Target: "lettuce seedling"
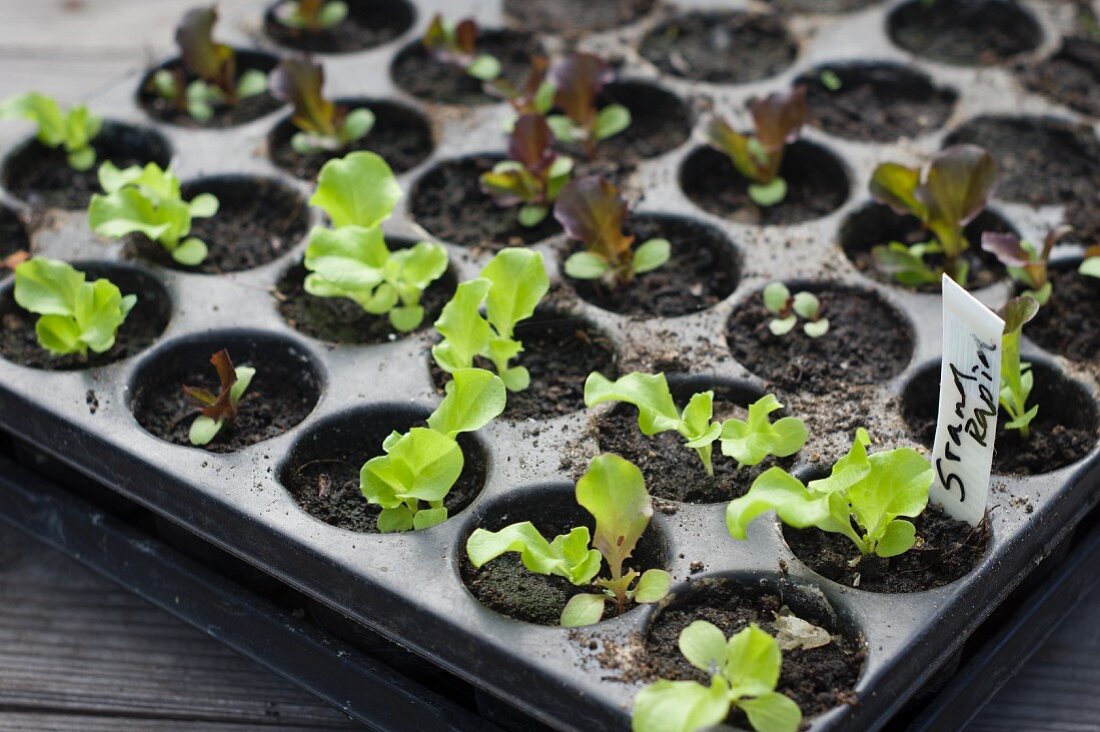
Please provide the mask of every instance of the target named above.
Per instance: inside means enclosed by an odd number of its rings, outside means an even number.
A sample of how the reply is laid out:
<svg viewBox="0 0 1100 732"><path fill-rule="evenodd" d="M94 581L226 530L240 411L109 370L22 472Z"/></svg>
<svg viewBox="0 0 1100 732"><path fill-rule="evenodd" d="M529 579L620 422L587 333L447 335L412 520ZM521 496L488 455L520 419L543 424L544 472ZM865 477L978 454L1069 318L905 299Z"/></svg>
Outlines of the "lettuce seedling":
<svg viewBox="0 0 1100 732"><path fill-rule="evenodd" d="M1023 241L1013 233L983 232L981 243L983 250L994 254L1005 267L1014 280L1028 288L1023 294L1031 295L1040 305L1045 305L1051 296L1052 284L1049 280L1048 271L1049 259L1054 246L1072 231L1072 227L1064 225L1051 230L1046 236L1041 250L1029 241Z"/></svg>
<svg viewBox="0 0 1100 732"><path fill-rule="evenodd" d="M534 227L543 221L562 187L568 182L573 168L573 159L558 154L551 146L553 140L551 131L544 118L537 114L527 114L517 120L509 137L507 159L496 164L491 171L482 174L479 179L482 190L491 197L498 206L508 208L521 204L518 214L518 222L526 227Z"/></svg>
<svg viewBox="0 0 1100 732"><path fill-rule="evenodd" d="M849 453L835 463L828 478L812 481L806 485L780 468L771 468L756 479L746 495L730 502L726 514L727 529L733 538L743 540L749 523L762 513L774 509L783 523L801 529L813 526L823 531L842 534L851 540L863 556L889 557L901 554L911 548L915 541L915 525L899 517L917 517L927 505L929 488L933 480L933 470L927 459L912 448L900 448L867 456L866 448L871 443L867 431L860 427Z"/></svg>
<svg viewBox="0 0 1100 732"><path fill-rule="evenodd" d="M383 507L377 519L377 526L381 533L425 529L445 521L449 515L443 501L460 476L464 465L464 456L455 438L458 434L479 429L497 417L505 407L506 391L500 378L485 370L471 368L454 370L444 399L427 421L427 427L415 427L403 434L393 431L382 445L385 454L371 459L363 465L360 475L361 492L369 502Z"/></svg>
<svg viewBox="0 0 1100 732"><path fill-rule="evenodd" d="M808 436L808 431L804 422L797 417L782 417L774 422L770 422L770 415L784 407L773 394L767 394L748 406L747 420L732 418L723 422L720 440L723 454L736 460L739 467L757 465L769 456L788 457L796 453L804 446Z"/></svg>
<svg viewBox="0 0 1100 732"><path fill-rule="evenodd" d="M292 122L299 130L290 139L292 149L303 155L319 152L341 150L366 136L375 125L375 116L371 110L365 107L350 110L323 97L324 73L322 65L306 57L284 58L272 73L269 81L273 96L293 106Z"/></svg>
<svg viewBox="0 0 1100 732"><path fill-rule="evenodd" d="M200 194L188 202L181 197L181 182L170 170L164 170L151 161L144 167L134 166L120 170L109 161L102 164L98 170L98 177L105 194L93 194L88 209L89 225L98 234L116 239L137 231L162 245L176 262L190 266L199 265L207 256L207 246L200 238L188 236L193 218L207 218L216 214L220 202L210 193Z"/></svg>
<svg viewBox="0 0 1100 732"><path fill-rule="evenodd" d="M1100 245L1094 245L1085 250L1085 257L1079 266L1079 274L1096 278L1100 278Z"/></svg>
<svg viewBox="0 0 1100 732"><path fill-rule="evenodd" d="M1040 307L1039 302L1028 293L1011 299L999 312L1004 324L1002 343L1001 378L999 402L1012 419L1003 428L1017 430L1023 439L1028 439L1030 432L1030 424L1037 414L1039 405L1027 409L1027 402L1034 385L1034 376L1029 363L1021 362L1020 343L1023 325L1033 319Z"/></svg>
<svg viewBox="0 0 1100 732"><path fill-rule="evenodd" d="M769 330L776 336L783 336L794 328L800 316L806 321L803 326L804 333L811 338L817 338L827 334L830 325L829 320L822 316L822 306L819 299L812 293L805 291L792 295L789 290L782 282L770 283L764 290L763 298L766 309L776 317L769 322Z"/></svg>
<svg viewBox="0 0 1100 732"><path fill-rule="evenodd" d="M877 166L870 183L870 193L877 200L888 205L899 213L914 215L933 236L933 240L908 246L898 241L874 247L872 253L880 269L900 283L908 285L937 284L944 272L961 285L966 285L969 267L961 255L970 247L964 233L964 227L984 210L997 178L996 163L987 151L975 145L955 145L936 154L924 171L895 163L885 163ZM943 256L943 268L934 268L924 261L925 256L933 254Z"/></svg>
<svg viewBox="0 0 1100 732"><path fill-rule="evenodd" d="M632 732L692 732L721 724L728 716L732 707L743 711L755 732L797 732L803 716L796 702L776 691L782 663L782 654L776 639L753 623L727 640L721 629L708 622L697 619L680 632L679 648L690 663L711 677L710 687L694 681L661 680L646 687L637 695L632 720Z"/></svg>
<svg viewBox="0 0 1100 732"><path fill-rule="evenodd" d="M24 119L33 122L37 127L36 138L42 145L52 148L64 148L69 166L78 171L88 170L95 164L96 152L91 143L102 130L102 119L92 113L85 104L72 106L63 111L54 99L36 92L27 92L7 98L0 105L0 119Z"/></svg>
<svg viewBox="0 0 1100 732"><path fill-rule="evenodd" d="M650 569L639 575L637 571L623 566L633 553L652 516L653 510L642 473L631 463L613 454L596 456L576 485L576 501L595 518L595 530L590 549L588 527L578 527L548 542L530 521L510 525L496 532L478 529L467 540L467 554L472 564L478 568L507 552L519 552L526 569L539 574L562 576L576 586L593 584L603 589L601 594L579 594L572 597L562 611L561 626L574 627L594 624L602 618L606 601L609 597L622 613L631 601L639 603L655 603L667 594L672 577L664 570ZM609 576L597 578L603 560L609 567Z"/></svg>
<svg viewBox="0 0 1100 732"><path fill-rule="evenodd" d="M488 89L507 100L512 107L517 117L533 114L545 116L554 106L555 87L547 78L549 60L542 56L533 56L530 61L530 68L522 87L518 87L503 77L499 77L490 83Z"/></svg>
<svg viewBox="0 0 1100 732"><path fill-rule="evenodd" d="M226 423L232 423L237 416L239 403L255 375L256 369L246 366L234 367L227 350L223 349L211 355L210 363L214 366L219 378L219 390L216 395L208 390L200 387L183 386L184 393L196 404L200 412L191 425L189 432L189 441L196 446L204 446L214 439Z"/></svg>
<svg viewBox="0 0 1100 732"><path fill-rule="evenodd" d="M553 104L564 113L550 116L546 119L556 138L563 143L574 143L583 145L589 158L595 157L598 142L618 134L628 128L631 122L630 110L620 104L611 104L599 109L597 105L598 96L606 84L614 79L614 72L610 64L598 56L587 53L573 53L556 61L550 68L548 78L555 91Z"/></svg>
<svg viewBox="0 0 1100 732"><path fill-rule="evenodd" d="M479 29L477 23L472 19L468 18L453 24L444 21L441 14L437 13L433 18L421 40L425 49L441 62L455 67L470 76L485 82L491 82L500 76L502 69L500 61L490 54L477 52L476 45Z"/></svg>
<svg viewBox="0 0 1100 732"><path fill-rule="evenodd" d="M287 0L276 7L274 15L276 20L284 26L295 29L314 33L332 28L346 19L349 9L347 3L342 0Z"/></svg>
<svg viewBox="0 0 1100 732"><path fill-rule="evenodd" d="M555 217L563 227L568 237L584 244L586 251L574 253L566 261L564 267L566 274L577 279L602 279L611 286L620 286L630 283L636 275L652 271L667 262L671 253L671 244L667 239L653 238L634 248L635 237L623 234L622 227L627 211L626 202L615 185L604 177L592 176L571 182L562 189L554 208Z"/></svg>
<svg viewBox="0 0 1100 732"><path fill-rule="evenodd" d="M435 323L436 329L444 338L432 348L433 359L442 370L453 373L457 370L471 367L476 357L488 358L510 391L522 391L529 385L530 375L524 366L509 366L509 361L523 351L522 343L515 337L515 326L532 315L549 287L541 253L522 249L505 249L497 254L482 271L479 278L461 283ZM485 305L485 315L481 314L481 306Z"/></svg>
<svg viewBox="0 0 1100 732"><path fill-rule="evenodd" d="M24 261L15 268L14 299L20 307L39 316L35 326L38 343L53 355L60 356L74 354L86 359L89 349L96 353L104 353L114 346L118 330L138 300L135 295L122 295L118 287L105 278L87 282L86 275L63 261L35 257Z"/></svg>
<svg viewBox="0 0 1100 732"><path fill-rule="evenodd" d="M216 106L234 106L241 99L264 93L267 88L267 74L256 69L247 70L237 79L236 54L230 46L213 41L213 28L217 20L217 11L215 5L208 8L196 8L185 14L176 32L176 41L180 51L182 67L174 72L164 69L156 72L151 79L152 90L200 123L212 119ZM196 77L188 84L186 74Z"/></svg>
<svg viewBox="0 0 1100 732"><path fill-rule="evenodd" d="M708 145L728 156L737 172L750 181L748 192L750 199L759 206L774 206L786 199L788 184L779 174L786 146L797 140L807 117L806 87L798 86L788 93L774 93L751 103L749 107L755 129L755 136L739 134L722 118L714 118L705 131Z"/></svg>

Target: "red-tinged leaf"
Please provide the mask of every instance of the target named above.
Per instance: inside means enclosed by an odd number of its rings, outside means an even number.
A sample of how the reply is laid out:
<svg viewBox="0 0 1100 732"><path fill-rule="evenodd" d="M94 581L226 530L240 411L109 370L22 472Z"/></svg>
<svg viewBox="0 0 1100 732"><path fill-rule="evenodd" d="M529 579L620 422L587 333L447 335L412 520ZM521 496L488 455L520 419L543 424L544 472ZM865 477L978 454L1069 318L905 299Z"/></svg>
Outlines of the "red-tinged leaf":
<svg viewBox="0 0 1100 732"><path fill-rule="evenodd" d="M6 269L14 271L18 266L30 258L30 253L24 250L19 250L7 256L0 260L0 271Z"/></svg>
<svg viewBox="0 0 1100 732"><path fill-rule="evenodd" d="M770 154L782 151L784 147L797 139L807 118L808 112L806 98L806 87L801 85L786 93L774 93L752 103L750 109L754 122L757 138L765 152Z"/></svg>
<svg viewBox="0 0 1100 732"><path fill-rule="evenodd" d="M613 183L601 177L593 176L573 181L565 186L559 194L554 209L554 216L561 224L569 237L583 243L587 251L599 257L613 267L629 266L632 256L630 247L635 237L623 235L622 226L627 210L626 203Z"/></svg>
<svg viewBox="0 0 1100 732"><path fill-rule="evenodd" d="M1045 238L1041 258L1044 262L1049 260L1050 254L1054 247L1061 241L1073 233L1073 227L1067 224L1063 224L1056 227L1049 232Z"/></svg>
<svg viewBox="0 0 1100 732"><path fill-rule="evenodd" d="M1084 258L1100 257L1100 244L1095 244L1086 248L1084 254Z"/></svg>
<svg viewBox="0 0 1100 732"><path fill-rule="evenodd" d="M594 122L598 113L596 99L603 87L614 78L613 69L607 62L595 55L587 53L574 53L555 62L550 68L549 78L556 88L555 104L574 122L587 128Z"/></svg>
<svg viewBox="0 0 1100 732"><path fill-rule="evenodd" d="M749 139L732 128L724 119L716 117L710 120L705 130L705 136L709 145L713 148L727 155L738 172L745 177L761 183L769 182L768 173L768 166L757 160L750 150Z"/></svg>
<svg viewBox="0 0 1100 732"><path fill-rule="evenodd" d="M219 393L215 396L206 389L186 386L183 387L185 393L196 400L202 408L200 413L214 420L223 419L231 422L235 417L237 410L231 399L230 392L237 379L236 372L227 350L224 349L212 355L210 362L216 369L220 382Z"/></svg>
<svg viewBox="0 0 1100 732"><path fill-rule="evenodd" d="M523 166L536 175L547 168L554 162L556 155L551 147L553 135L544 117L536 114L529 114L519 118L516 122L508 143L508 154L511 159L520 162Z"/></svg>
<svg viewBox="0 0 1100 732"><path fill-rule="evenodd" d="M327 0L297 0L298 4L297 9L300 16L305 19L310 27L316 27L318 22L318 14Z"/></svg>
<svg viewBox="0 0 1100 732"><path fill-rule="evenodd" d="M433 17L429 25L421 39L422 45L427 49L434 52L445 48L447 44L447 31L440 13L436 13Z"/></svg>
<svg viewBox="0 0 1100 732"><path fill-rule="evenodd" d="M933 160L929 167L924 185L918 189L917 196L929 210L930 218L955 221L965 226L984 209L996 181L997 171L996 165L991 155L979 146L966 144L953 146L941 151Z"/></svg>
<svg viewBox="0 0 1100 732"><path fill-rule="evenodd" d="M473 20L468 18L461 21L456 25L454 33L454 50L458 53L467 56L472 56L476 46L476 42L479 30L477 23Z"/></svg>
<svg viewBox="0 0 1100 732"><path fill-rule="evenodd" d="M197 8L186 13L176 32L176 40L180 50L183 63L189 72L218 87L232 99L235 95L235 54L231 47L213 41L213 28L217 20L216 5L208 8Z"/></svg>
<svg viewBox="0 0 1100 732"><path fill-rule="evenodd" d="M911 168L900 164L887 162L879 165L873 173L869 186L869 192L875 199L902 214L911 214L926 222L928 214L926 207L917 197L917 191L920 186L921 171L917 168Z"/></svg>
<svg viewBox="0 0 1100 732"><path fill-rule="evenodd" d="M337 110L335 105L323 97L324 73L322 65L304 56L284 58L269 76L269 87L272 94L282 101L293 105L294 110L292 120L297 127L307 132L323 135L334 135L337 131Z"/></svg>
<svg viewBox="0 0 1100 732"><path fill-rule="evenodd" d="M982 233L981 244L982 249L995 255L1005 266L1016 267L1023 267L1031 261L1031 253L1024 248L1019 237L1012 233L991 232L987 231Z"/></svg>
<svg viewBox="0 0 1100 732"><path fill-rule="evenodd" d="M548 58L541 56L533 56L530 61L530 69L524 84L524 93L528 100L531 100L542 85L546 78L550 63Z"/></svg>
<svg viewBox="0 0 1100 732"><path fill-rule="evenodd" d="M1039 304L1031 295L1024 294L1009 300L998 313L1005 322L1004 333L1009 334L1020 330L1028 322L1034 318L1040 308Z"/></svg>

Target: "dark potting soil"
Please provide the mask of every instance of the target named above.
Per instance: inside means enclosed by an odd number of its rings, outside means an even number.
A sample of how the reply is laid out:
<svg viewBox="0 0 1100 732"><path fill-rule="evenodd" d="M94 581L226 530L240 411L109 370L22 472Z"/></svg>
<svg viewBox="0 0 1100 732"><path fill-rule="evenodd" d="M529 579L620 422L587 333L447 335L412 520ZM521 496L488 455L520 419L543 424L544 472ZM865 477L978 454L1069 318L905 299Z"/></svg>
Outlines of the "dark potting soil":
<svg viewBox="0 0 1100 732"><path fill-rule="evenodd" d="M880 270L872 255L872 248L897 241L909 245L927 241L932 237L916 217L899 215L886 205L872 203L854 212L841 226L840 243L850 261L865 275L878 281L905 287ZM965 228L964 233L971 246L962 256L970 268L966 289L976 290L990 285L1003 279L1007 272L996 257L980 248L981 234L986 231L1014 232L1013 227L996 213L986 210ZM914 287L918 292L940 293L941 285L937 283ZM931 255L924 260L934 267L943 265L943 256Z"/></svg>
<svg viewBox="0 0 1100 732"><path fill-rule="evenodd" d="M879 0L764 0L774 9L781 12L818 13L841 13L855 11L873 4Z"/></svg>
<svg viewBox="0 0 1100 732"><path fill-rule="evenodd" d="M303 155L293 150L290 140L299 130L288 118L279 123L270 135L268 142L271 158L279 167L300 178L310 180L315 178L324 164L330 159L339 158L356 151L370 151L381 155L396 173L404 172L423 162L432 152L434 145L431 127L427 120L413 109L396 103L370 99L336 99L336 103L350 110L366 107L375 114L375 125L367 135L339 150L315 152Z"/></svg>
<svg viewBox="0 0 1100 732"><path fill-rule="evenodd" d="M335 297L318 297L305 292L304 281L308 272L300 261L287 270L278 281L275 295L280 313L290 326L300 332L317 339L337 343L371 344L389 342L411 334L399 333L391 326L388 317L369 314L357 303L347 298ZM430 285L422 295L421 304L425 309L425 316L419 330L430 328L453 293L457 283L452 273L446 272L443 277Z"/></svg>
<svg viewBox="0 0 1100 732"><path fill-rule="evenodd" d="M560 227L551 214L535 227L522 227L517 220L518 208L501 208L479 186L479 175L488 171L503 158L492 155L478 155L444 162L433 167L414 184L410 197L409 210L416 222L438 239L463 246L496 250L506 246L532 244L561 232Z"/></svg>
<svg viewBox="0 0 1100 732"><path fill-rule="evenodd" d="M348 3L348 15L342 22L330 28L314 31L289 27L276 20L275 9L283 1L280 0L265 13L263 30L267 36L280 45L297 50L313 53L348 53L372 48L395 39L409 29L415 19L415 12L406 0L353 0Z"/></svg>
<svg viewBox="0 0 1100 732"><path fill-rule="evenodd" d="M704 310L724 300L736 287L739 277L739 267L733 247L720 231L690 219L669 216L635 215L628 220L624 230L635 237L635 247L652 238L666 238L671 244L672 257L658 269L637 276L631 283L619 287L609 286L598 280L569 280L583 299L609 311L643 317L649 316L674 317ZM571 252L580 251L582 247L571 247Z"/></svg>
<svg viewBox="0 0 1100 732"><path fill-rule="evenodd" d="M874 293L844 288L820 288L791 285L792 291L809 290L820 298L823 314L830 322L829 332L817 339L804 334L801 323L783 337L773 335L767 326L774 316L765 309L760 293L755 294L734 312L728 324L727 339L732 355L750 371L786 389L820 393L849 386L879 383L888 380L903 370L913 354L913 338L910 326L893 308Z"/></svg>
<svg viewBox="0 0 1100 732"><path fill-rule="evenodd" d="M741 223L765 225L787 225L821 218L843 205L849 195L849 181L843 167L833 154L822 147L805 141L799 141L789 145L779 172L789 186L785 200L775 206L763 207L754 204L748 194L749 181L737 172L727 155L708 147L699 147L688 155L680 170L680 183L686 195L706 211Z"/></svg>
<svg viewBox="0 0 1100 732"><path fill-rule="evenodd" d="M480 105L499 102L501 98L485 92L483 82L470 76L460 69L436 60L417 39L401 50L393 61L391 75L396 85L412 95L431 103L466 105ZM482 30L477 39L476 52L493 55L502 65L502 77L516 86L522 86L528 73L532 57L546 55L539 41L531 35L511 30ZM536 29L541 26L524 26Z"/></svg>
<svg viewBox="0 0 1100 732"><path fill-rule="evenodd" d="M810 123L831 134L851 140L888 143L907 138L912 138L938 130L951 115L958 96L954 91L935 87L927 75L900 65L879 63L824 65L795 82L806 86ZM841 86L833 91L822 82L822 73L831 72L839 78Z"/></svg>
<svg viewBox="0 0 1100 732"><path fill-rule="evenodd" d="M1042 41L1042 31L1032 15L1020 4L1007 0L938 0L930 6L921 0L912 0L893 11L889 17L888 28L891 39L904 50L941 62L960 65L989 65L1001 63L1018 54L1035 49Z"/></svg>
<svg viewBox="0 0 1100 732"><path fill-rule="evenodd" d="M159 96L152 87L153 74L162 69L175 73L183 67L179 59L174 59L150 71L144 78L138 93L138 102L153 119L184 127L220 129L244 124L269 114L280 108L284 104L267 92L243 98L233 105L219 105L214 108L214 114L209 120L202 122L196 120L172 102ZM250 69L270 73L277 63L277 59L269 54L236 50L237 78ZM186 84L194 81L196 77L186 74Z"/></svg>
<svg viewBox="0 0 1100 732"><path fill-rule="evenodd" d="M991 534L988 522L984 521L977 527L952 519L937 505L929 504L923 513L910 521L916 526L917 542L910 550L900 555L888 558L865 556L854 567L849 563L860 554L852 541L840 534L825 532L815 528L801 530L783 526L784 536L793 553L818 574L842 584L873 592L918 592L946 585L962 577L974 568L984 555Z"/></svg>
<svg viewBox="0 0 1100 732"><path fill-rule="evenodd" d="M1067 37L1063 39L1061 47L1053 56L1032 66L1022 65L1018 70L1022 81L1028 88L1070 108L1093 117L1100 117L1100 42L1084 38Z"/></svg>
<svg viewBox="0 0 1100 732"><path fill-rule="evenodd" d="M626 107L631 113L631 124L627 129L598 143L596 164L607 168L601 173L614 178L623 178L638 161L655 157L678 147L690 138L692 123L692 114L680 96L654 84L636 81L618 81L607 85L598 99L597 106L601 109L610 104L617 103ZM575 157L579 164L577 174L583 174L584 156L579 150L566 149L567 153Z"/></svg>
<svg viewBox="0 0 1100 732"><path fill-rule="evenodd" d="M1053 288L1053 296L1039 311L1034 320L1025 327L1026 336L1045 349L1075 360L1094 363L1100 355L1100 322L1097 322L1096 313L1100 312L1100 280L1077 273L1078 262L1073 262L1068 266L1051 266L1048 271Z"/></svg>
<svg viewBox="0 0 1100 732"><path fill-rule="evenodd" d="M98 167L108 160L121 169L132 166L142 166L153 161L163 168L168 166L171 156L170 145L154 131L114 122L104 122L101 132L93 141L96 157L95 165L85 171L76 171L69 166L64 148L50 148L34 139L15 151L3 170L4 185L15 196L33 205L73 210L86 208L93 193L102 193L97 176Z"/></svg>
<svg viewBox="0 0 1100 732"><path fill-rule="evenodd" d="M30 241L25 227L16 211L6 206L0 206L0 260L20 251L29 252L30 248Z"/></svg>
<svg viewBox="0 0 1100 732"><path fill-rule="evenodd" d="M552 2L532 2L528 0L503 0L504 13L519 27L537 29L548 32L558 32L570 35L606 30L634 21L650 11L657 0L556 0Z"/></svg>

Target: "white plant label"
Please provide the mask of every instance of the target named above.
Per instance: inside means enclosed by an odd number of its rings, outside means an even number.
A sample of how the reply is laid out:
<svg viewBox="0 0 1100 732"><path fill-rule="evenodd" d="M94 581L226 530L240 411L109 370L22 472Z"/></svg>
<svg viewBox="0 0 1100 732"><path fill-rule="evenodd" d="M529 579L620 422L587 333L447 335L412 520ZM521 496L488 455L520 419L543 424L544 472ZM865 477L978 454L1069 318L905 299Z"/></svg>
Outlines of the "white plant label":
<svg viewBox="0 0 1100 732"><path fill-rule="evenodd" d="M946 514L975 526L982 520L987 506L997 420L1003 321L949 277L942 277L943 309L943 357L941 363L940 390L936 432L932 457L935 479L930 491L930 499L944 507Z"/></svg>

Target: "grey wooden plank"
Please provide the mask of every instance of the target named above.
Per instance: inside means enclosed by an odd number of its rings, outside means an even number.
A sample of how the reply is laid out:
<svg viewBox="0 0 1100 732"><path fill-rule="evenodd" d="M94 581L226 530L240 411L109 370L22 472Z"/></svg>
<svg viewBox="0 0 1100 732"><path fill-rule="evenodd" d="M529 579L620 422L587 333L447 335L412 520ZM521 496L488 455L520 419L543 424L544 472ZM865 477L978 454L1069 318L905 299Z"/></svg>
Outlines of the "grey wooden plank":
<svg viewBox="0 0 1100 732"><path fill-rule="evenodd" d="M270 732L270 726L249 724L212 723L197 721L136 718L102 717L74 714L57 714L11 712L0 714L0 732L148 732L153 729L159 732ZM294 726L279 727L280 732L315 732L316 727Z"/></svg>

